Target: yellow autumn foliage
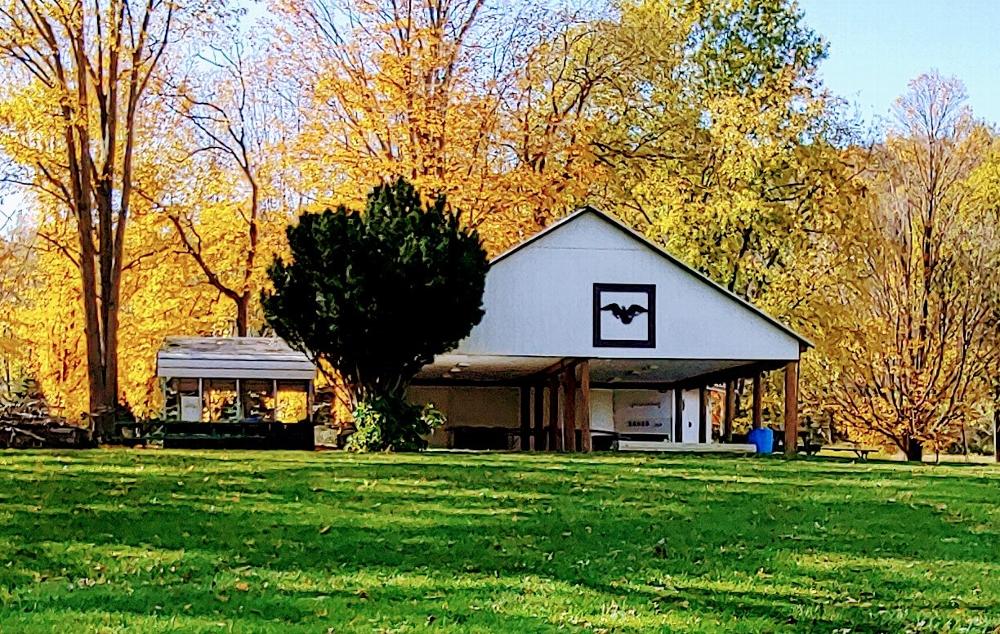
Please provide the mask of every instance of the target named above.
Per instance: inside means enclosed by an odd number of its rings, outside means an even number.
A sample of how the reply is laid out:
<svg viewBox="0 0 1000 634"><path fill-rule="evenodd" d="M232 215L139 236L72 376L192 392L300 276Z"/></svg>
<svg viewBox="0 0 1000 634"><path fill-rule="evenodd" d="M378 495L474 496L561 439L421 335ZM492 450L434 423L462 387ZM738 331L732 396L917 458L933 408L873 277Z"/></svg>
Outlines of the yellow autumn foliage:
<svg viewBox="0 0 1000 634"><path fill-rule="evenodd" d="M996 369L993 317L968 308L977 325L962 347L934 333L965 296L991 307L997 294L992 277L977 272L994 227L1000 169L992 133L964 117L957 155L964 166L940 200L954 201L947 222L912 214L929 206L913 186L927 136L913 125L868 148L816 74L826 45L805 27L797 5L781 0L614 0L591 7L470 0L427 4L358 0L278 0L264 20L236 26L219 16L240 12L222 2L207 20L186 22L184 47L171 48L148 84L129 134L135 143L128 168L131 198L121 262L118 397L141 416L157 414L162 396L155 375L155 355L165 336L259 332L264 326L259 304L269 262L284 251L284 227L301 213L344 204L358 209L372 185L401 175L427 196L444 195L495 256L585 202L610 211L718 283L806 334L818 344L802 366L803 418L847 427L856 437L945 444L956 437L957 421L989 410L1000 389L983 378ZM66 131L91 140L91 155L102 161L106 77L70 100L76 80L44 81L22 65L0 68L0 166L5 186L22 188L15 231L4 234L0 249L0 351L4 370L38 378L53 405L74 421L88 410L87 336L78 235L66 179ZM934 232L933 253L949 257L942 273L926 274L918 239L894 225L902 216ZM0 0L12 14L59 17L66 3ZM9 27L0 39L3 60L39 42ZM111 49L96 41L83 56L102 64ZM768 389L765 411L777 415L781 388ZM93 5L112 23L114 5L104 0ZM153 61L140 57L130 72L140 77ZM938 81L945 102L959 87ZM203 3L177 3L193 17ZM125 162L120 143L110 163Z"/></svg>

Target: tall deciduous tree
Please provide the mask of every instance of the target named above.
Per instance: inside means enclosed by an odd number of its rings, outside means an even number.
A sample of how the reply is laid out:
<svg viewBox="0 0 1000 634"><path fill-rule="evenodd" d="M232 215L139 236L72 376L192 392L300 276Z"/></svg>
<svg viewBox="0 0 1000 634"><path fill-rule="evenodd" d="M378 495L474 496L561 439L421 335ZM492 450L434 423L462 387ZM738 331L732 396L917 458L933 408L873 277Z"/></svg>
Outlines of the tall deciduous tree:
<svg viewBox="0 0 1000 634"><path fill-rule="evenodd" d="M897 124L877 154L872 186L875 195L867 207L867 229L858 236L863 267L849 282L852 315L839 335L837 348L842 351L840 385L835 394L846 423L856 431L873 433L906 453L910 460L920 460L923 444L939 449L957 438L965 418L973 415L975 401L988 395L990 375L998 354L992 338L998 323L1000 276L999 223L976 196L970 179L990 148L990 133L972 118L961 83L932 74L916 79L896 106Z"/></svg>
<svg viewBox="0 0 1000 634"><path fill-rule="evenodd" d="M21 344L17 336L14 321L14 314L18 310L25 283L25 277L32 265L30 252L26 249L22 235L8 233L11 228L8 219L0 215L0 231L7 235L0 235L0 316L0 382L0 394L9 390L21 360L18 354Z"/></svg>
<svg viewBox="0 0 1000 634"><path fill-rule="evenodd" d="M63 248L79 270L89 393L89 412L100 434L110 433L118 397L118 348L122 275L125 264L125 243L136 178L134 155L148 102L144 99L171 43L204 8L201 4L158 0L101 0L91 3L74 0L5 0L0 6L0 57L5 65L5 85L2 96L9 117L28 119L41 113L41 124L32 128L32 138L7 143L5 149L22 170L7 181L27 186L66 212L76 232L75 256L65 244Z"/></svg>
<svg viewBox="0 0 1000 634"><path fill-rule="evenodd" d="M587 92L588 80L579 85L560 56L568 52L559 35L576 22L570 15L529 2L510 3L493 0L461 0L453 2L409 2L327 0L286 0L281 3L286 56L302 79L303 105L310 114L297 146L304 190L320 207L343 203L360 204L356 182L373 184L403 176L429 197L445 195L449 205L462 212L465 225L480 228L488 249L498 251L539 228L538 217L548 220L560 214L584 193L595 166L588 158L586 140L574 126L582 122L578 96ZM550 100L543 84L553 78L561 95Z"/></svg>
<svg viewBox="0 0 1000 634"><path fill-rule="evenodd" d="M294 120L294 113L284 106L266 60L238 40L247 34L236 32L222 32L234 41L225 46L208 45L185 72L172 79L161 96L172 114L176 132L171 154L176 186L164 192L155 205L170 224L182 252L193 260L209 285L232 304L236 336L247 336L251 327L252 308L266 276L264 270L279 241L281 230L293 216L281 202L286 131Z"/></svg>
<svg viewBox="0 0 1000 634"><path fill-rule="evenodd" d="M986 157L972 175L969 183L973 192L971 204L984 213L984 221L1000 228L1000 139L995 135ZM971 419L974 428L978 427L979 436L991 439L995 460L1000 463L1000 358L997 358L990 374L991 378L988 395L980 409L983 415L979 420ZM1000 333L995 329L988 345L1000 349ZM1000 240L1000 235L990 238L987 244L991 246ZM993 289L995 300L1000 301L1000 286Z"/></svg>

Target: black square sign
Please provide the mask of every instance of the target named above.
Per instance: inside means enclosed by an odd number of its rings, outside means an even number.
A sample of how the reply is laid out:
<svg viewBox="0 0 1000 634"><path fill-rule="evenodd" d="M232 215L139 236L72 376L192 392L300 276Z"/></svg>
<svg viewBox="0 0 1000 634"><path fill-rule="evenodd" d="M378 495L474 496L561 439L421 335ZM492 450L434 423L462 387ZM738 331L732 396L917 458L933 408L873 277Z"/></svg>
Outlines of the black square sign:
<svg viewBox="0 0 1000 634"><path fill-rule="evenodd" d="M593 347L655 348L655 285L644 284L593 283Z"/></svg>

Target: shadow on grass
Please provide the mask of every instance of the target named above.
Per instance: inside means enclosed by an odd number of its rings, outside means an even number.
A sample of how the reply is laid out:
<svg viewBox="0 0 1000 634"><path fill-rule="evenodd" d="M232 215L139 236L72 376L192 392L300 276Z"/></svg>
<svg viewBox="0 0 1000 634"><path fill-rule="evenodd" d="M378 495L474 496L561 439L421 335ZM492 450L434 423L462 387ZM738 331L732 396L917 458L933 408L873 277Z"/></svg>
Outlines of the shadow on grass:
<svg viewBox="0 0 1000 634"><path fill-rule="evenodd" d="M0 544L8 554L0 560L0 614L29 620L32 612L129 614L196 617L255 623L263 630L332 623L362 631L398 625L494 629L506 623L510 631L593 626L625 631L671 628L710 631L741 623L755 632L780 629L900 631L917 623L1000 623L998 609L983 597L1000 596L1000 540L996 508L986 504L1000 480L998 471L962 469L962 477L943 477L918 469L817 461L764 461L717 458L585 457L462 454L421 456L352 456L340 454L149 452L97 451L61 454L0 454Z"/></svg>

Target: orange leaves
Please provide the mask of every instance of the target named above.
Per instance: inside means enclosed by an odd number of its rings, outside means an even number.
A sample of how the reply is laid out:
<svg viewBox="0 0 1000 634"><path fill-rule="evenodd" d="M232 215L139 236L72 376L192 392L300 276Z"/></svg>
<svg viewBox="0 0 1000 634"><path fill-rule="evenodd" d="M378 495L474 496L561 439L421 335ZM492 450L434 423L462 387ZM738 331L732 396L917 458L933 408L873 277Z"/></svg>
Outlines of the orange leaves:
<svg viewBox="0 0 1000 634"><path fill-rule="evenodd" d="M220 21L193 30L200 39L187 49L174 49L166 72L152 76L136 128L131 183L133 190L121 290L121 394L144 413L155 411L159 393L152 366L156 348L166 335L228 333L242 311L250 331L262 325L257 299L271 258L284 250L283 228L300 213L343 203L359 209L372 185L399 175L407 178L427 197L444 193L465 224L477 227L489 252L495 255L585 201L607 207L715 279L791 322L831 323L842 301L835 283L853 252L839 252L832 241L836 232L857 233L851 214L857 207L856 169L839 150L819 141L827 101L815 89L812 64L755 63L772 49L740 49L754 38L754 16L787 13L787 3L764 1L683 4L646 1L618 3L615 9L557 11L526 1L514 10L505 2L392 3L379 0L278 0L272 24L226 30ZM72 122L89 133L95 157L101 159L96 86L84 104L24 73L0 90L0 155L13 158L36 193L30 202L48 239L29 302L17 308L18 335L27 340L25 362L66 402L80 397L81 342L79 276L66 258L79 251L64 175L61 106L70 105ZM708 27L754 59L709 48L704 69L695 56L699 27ZM791 32L776 50L816 48L792 14L778 21ZM767 11L735 14L737 6L758 6ZM836 370L825 366L814 373L823 377ZM739 82L751 70L758 82Z"/></svg>
<svg viewBox="0 0 1000 634"><path fill-rule="evenodd" d="M527 52L544 38L545 27L520 24L499 5L475 0L448 4L444 9L370 2L357 5L336 0L298 0L284 3L287 58L298 61L297 71L312 70L303 79L308 115L296 144L302 187L319 207L345 203L358 207L369 186L394 176L406 177L426 195L446 194L451 207L462 211L463 222L479 227L491 253L500 251L581 200L595 169L578 116L560 114L558 122L536 108L545 106L543 78L537 74L538 99L524 98L524 80L530 75L521 62L540 59Z"/></svg>
<svg viewBox="0 0 1000 634"><path fill-rule="evenodd" d="M866 175L870 194L860 208L861 230L848 245L857 252L857 276L845 279L846 299L852 309L850 317L831 328L830 336L841 371L835 396L846 425L853 430L880 435L883 441L905 449L914 441L936 449L946 448L963 433L966 425L990 424L983 413L993 405L997 356L995 316L1000 310L1000 250L995 237L1000 230L983 175L991 172L991 134L973 120L963 101L964 90L958 82L933 74L920 77L910 85L910 92L899 100L897 127L874 153L871 172Z"/></svg>

